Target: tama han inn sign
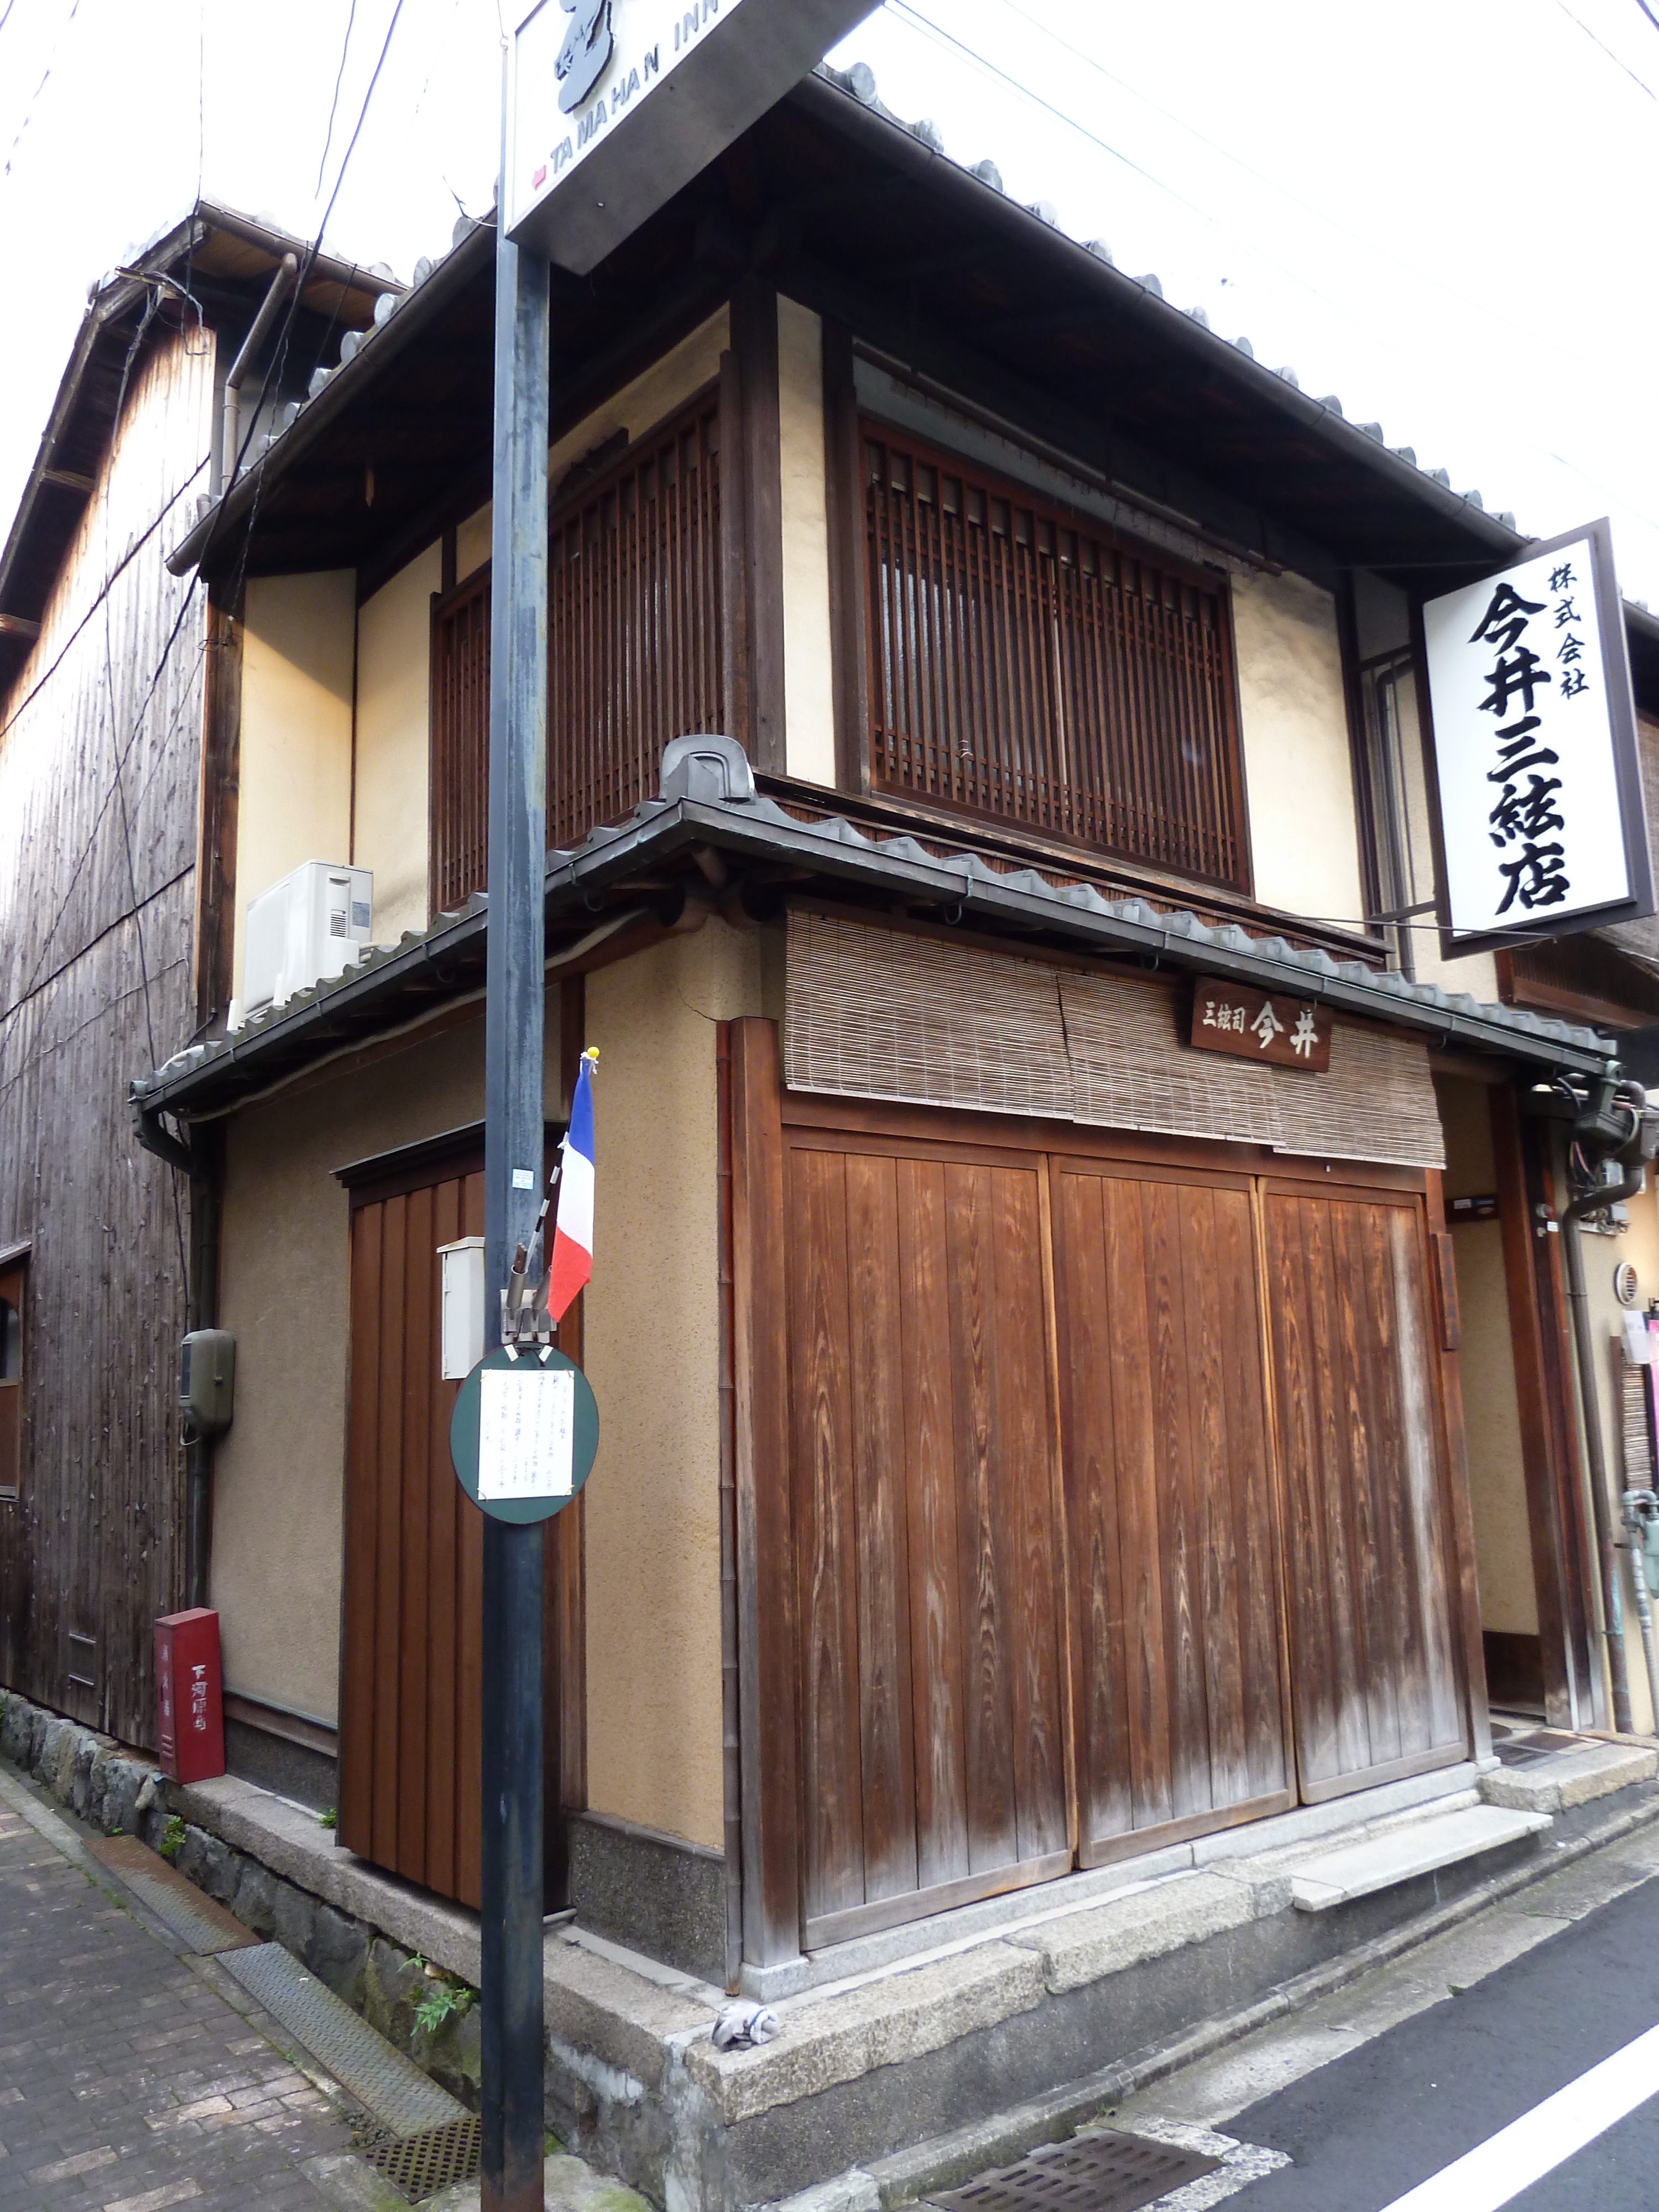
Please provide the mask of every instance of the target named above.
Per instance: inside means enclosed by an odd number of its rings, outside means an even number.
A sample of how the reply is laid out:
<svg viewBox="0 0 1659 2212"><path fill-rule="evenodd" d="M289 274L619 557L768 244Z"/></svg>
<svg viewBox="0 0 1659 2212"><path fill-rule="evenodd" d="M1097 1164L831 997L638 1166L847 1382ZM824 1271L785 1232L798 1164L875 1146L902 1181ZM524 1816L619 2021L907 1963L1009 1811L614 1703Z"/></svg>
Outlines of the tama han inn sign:
<svg viewBox="0 0 1659 2212"><path fill-rule="evenodd" d="M1443 936L1449 956L1644 917L1656 910L1633 703L1609 527L1603 520L1536 549L1502 572L1425 604L1423 612L1443 868Z"/></svg>
<svg viewBox="0 0 1659 2212"><path fill-rule="evenodd" d="M872 11L876 0L542 0L518 25L509 58L505 202L510 239L578 274L586 273L814 69L825 53Z"/></svg>

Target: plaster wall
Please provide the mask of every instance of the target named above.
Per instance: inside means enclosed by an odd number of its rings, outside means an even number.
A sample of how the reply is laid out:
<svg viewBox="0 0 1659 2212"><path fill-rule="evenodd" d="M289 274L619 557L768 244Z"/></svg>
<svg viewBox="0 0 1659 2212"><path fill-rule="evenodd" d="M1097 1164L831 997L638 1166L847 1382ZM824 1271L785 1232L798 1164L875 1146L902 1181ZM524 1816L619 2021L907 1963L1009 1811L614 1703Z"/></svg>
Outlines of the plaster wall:
<svg viewBox="0 0 1659 2212"><path fill-rule="evenodd" d="M818 315L781 296L778 300L782 566L784 605L786 757L789 775L833 788L836 781L832 681L822 325Z"/></svg>
<svg viewBox="0 0 1659 2212"><path fill-rule="evenodd" d="M583 1358L602 1413L600 1453L585 1493L589 1807L716 1850L723 1846L720 1654L718 1215L715 1022L763 1010L762 938L711 920L702 928L588 978L586 1041L600 1048L596 1104L599 1154L595 1276L586 1297Z"/></svg>
<svg viewBox="0 0 1659 2212"><path fill-rule="evenodd" d="M1459 1363L1482 1626L1495 1632L1531 1635L1539 1633L1535 1577L1527 1510L1520 1418L1500 1221L1460 1222L1452 1229L1462 1334ZM1497 1186L1487 1087L1480 1082L1443 1078L1435 1080L1446 1146L1445 1196L1451 1198L1492 1193Z"/></svg>
<svg viewBox="0 0 1659 2212"><path fill-rule="evenodd" d="M240 997L248 901L307 859L339 864L349 858L356 574L345 571L249 580L246 591L240 720L233 994Z"/></svg>
<svg viewBox="0 0 1659 2212"><path fill-rule="evenodd" d="M1402 682L1396 690L1408 835L1419 895L1425 899L1437 895L1424 740L1414 683ZM1499 997L1495 957L1491 951L1444 960L1435 915L1423 915L1411 934L1414 978L1420 982L1437 984L1450 994L1467 992L1483 1003L1496 1003Z"/></svg>
<svg viewBox="0 0 1659 2212"><path fill-rule="evenodd" d="M428 849L430 603L441 581L441 553L435 543L405 567L365 604L357 615L356 719L353 861L374 871L374 937L378 944L395 944L404 930L424 930L428 921Z"/></svg>
<svg viewBox="0 0 1659 2212"><path fill-rule="evenodd" d="M247 1109L227 1122L219 1323L238 1339L235 1421L215 1449L210 1603L221 1612L226 1687L333 1725L337 1713L349 1322L349 1200L331 1171L344 1164L480 1119L483 1112L483 1017L376 1061ZM558 993L547 997L547 1097L557 1099Z"/></svg>
<svg viewBox="0 0 1659 2212"><path fill-rule="evenodd" d="M724 306L639 376L551 444L548 459L550 493L556 500L559 480L570 467L622 429L631 441L643 435L719 375L720 356L729 344L729 313ZM490 558L492 509L488 502L457 526L456 580L462 582Z"/></svg>
<svg viewBox="0 0 1659 2212"><path fill-rule="evenodd" d="M1232 579L1232 605L1255 894L1262 904L1355 927L1364 912L1346 704L1334 601L1328 594L1300 577L1244 572Z"/></svg>

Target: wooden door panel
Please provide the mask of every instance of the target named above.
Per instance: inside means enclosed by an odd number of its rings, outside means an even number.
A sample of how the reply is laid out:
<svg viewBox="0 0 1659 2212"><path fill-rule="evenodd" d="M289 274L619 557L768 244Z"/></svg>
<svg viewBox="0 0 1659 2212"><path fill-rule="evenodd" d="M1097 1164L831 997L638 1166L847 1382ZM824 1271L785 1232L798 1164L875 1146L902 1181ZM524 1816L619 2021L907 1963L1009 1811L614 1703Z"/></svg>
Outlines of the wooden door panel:
<svg viewBox="0 0 1659 2212"><path fill-rule="evenodd" d="M1062 1870L1068 1862L1061 1657L1039 1171L1030 1168L805 1145L790 1147L787 1181L793 1476L804 1773L805 1939L812 1946Z"/></svg>
<svg viewBox="0 0 1659 2212"><path fill-rule="evenodd" d="M1276 1395L1291 1555L1309 1571L1291 1575L1290 1609L1297 1747L1304 1796L1311 1800L1462 1757L1468 1741L1452 1638L1445 1516L1420 1210L1416 1203L1346 1194L1312 1197L1272 1190L1265 1199Z"/></svg>
<svg viewBox="0 0 1659 2212"><path fill-rule="evenodd" d="M1279 1577L1249 1188L1241 1182L1164 1176L1071 1158L1054 1164L1054 1235L1061 1431L1071 1557L1080 1856L1088 1864L1279 1808L1291 1802L1279 1610Z"/></svg>

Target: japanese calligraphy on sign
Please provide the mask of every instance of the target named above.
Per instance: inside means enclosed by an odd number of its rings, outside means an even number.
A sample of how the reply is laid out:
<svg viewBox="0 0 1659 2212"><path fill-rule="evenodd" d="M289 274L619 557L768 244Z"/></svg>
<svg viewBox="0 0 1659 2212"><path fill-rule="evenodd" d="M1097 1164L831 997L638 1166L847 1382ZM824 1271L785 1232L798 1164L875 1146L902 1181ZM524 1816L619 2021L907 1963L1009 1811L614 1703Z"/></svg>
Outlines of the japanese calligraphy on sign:
<svg viewBox="0 0 1659 2212"><path fill-rule="evenodd" d="M1328 1069L1333 1023L1328 1011L1313 1003L1272 996L1229 982L1201 978L1195 986L1190 1042L1194 1047L1307 1072L1322 1073Z"/></svg>
<svg viewBox="0 0 1659 2212"><path fill-rule="evenodd" d="M1424 620L1444 860L1446 919L1458 951L1512 936L1548 935L1654 910L1630 686L1607 526L1600 523L1535 551L1507 570L1425 605Z"/></svg>

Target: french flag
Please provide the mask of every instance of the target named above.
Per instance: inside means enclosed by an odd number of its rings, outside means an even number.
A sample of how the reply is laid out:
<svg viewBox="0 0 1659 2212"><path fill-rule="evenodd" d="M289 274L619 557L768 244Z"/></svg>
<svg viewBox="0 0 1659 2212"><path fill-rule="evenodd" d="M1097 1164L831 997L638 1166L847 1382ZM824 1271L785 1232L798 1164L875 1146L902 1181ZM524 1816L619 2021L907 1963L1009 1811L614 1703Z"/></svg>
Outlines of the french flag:
<svg viewBox="0 0 1659 2212"><path fill-rule="evenodd" d="M599 1054L591 1047L581 1056L568 1131L562 1142L559 1194L549 1273L547 1305L552 1322L557 1323L591 1277L592 1262L594 1170L594 1141L591 1074Z"/></svg>

